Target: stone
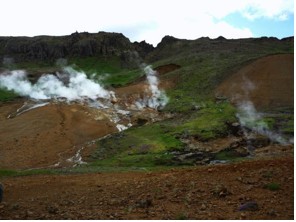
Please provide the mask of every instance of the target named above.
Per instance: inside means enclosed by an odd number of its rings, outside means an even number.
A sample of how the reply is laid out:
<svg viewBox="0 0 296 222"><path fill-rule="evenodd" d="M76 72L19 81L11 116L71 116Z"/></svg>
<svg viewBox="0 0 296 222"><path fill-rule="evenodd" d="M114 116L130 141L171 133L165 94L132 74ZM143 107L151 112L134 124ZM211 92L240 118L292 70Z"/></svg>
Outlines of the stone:
<svg viewBox="0 0 296 222"><path fill-rule="evenodd" d="M136 206L140 208L147 208L151 206L152 206L152 200L150 199L144 199L136 202Z"/></svg>
<svg viewBox="0 0 296 222"><path fill-rule="evenodd" d="M58 212L58 208L54 206L48 206L47 209L48 213L53 214L57 214Z"/></svg>
<svg viewBox="0 0 296 222"><path fill-rule="evenodd" d="M202 204L200 209L203 211L207 209L205 208L207 208L205 204Z"/></svg>
<svg viewBox="0 0 296 222"><path fill-rule="evenodd" d="M245 213L241 213L240 215L240 219L245 219L246 218L246 214Z"/></svg>
<svg viewBox="0 0 296 222"><path fill-rule="evenodd" d="M248 202L247 202L243 204L239 207L239 211L255 211L259 210L259 207L256 201L250 201Z"/></svg>

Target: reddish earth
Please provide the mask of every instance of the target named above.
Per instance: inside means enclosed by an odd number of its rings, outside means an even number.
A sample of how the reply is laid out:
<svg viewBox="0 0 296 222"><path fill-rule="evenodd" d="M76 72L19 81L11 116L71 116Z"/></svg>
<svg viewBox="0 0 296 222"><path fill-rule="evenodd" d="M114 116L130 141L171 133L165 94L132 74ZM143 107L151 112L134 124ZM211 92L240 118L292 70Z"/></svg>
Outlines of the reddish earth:
<svg viewBox="0 0 296 222"><path fill-rule="evenodd" d="M10 114L15 114L18 109L24 105L25 100L21 100L12 102L0 104L0 168L9 169L26 169L48 167L52 167L58 163L58 167L72 165L67 160L75 155L88 142L118 131L115 124L108 119L107 111L89 107L85 105L78 104L52 103L49 105L30 110L13 118L7 118ZM135 103L133 102L148 93L149 95L149 85L145 82L140 82L135 84L120 88L115 90L118 99L117 103L123 106L128 106ZM156 111L147 109L139 113L135 113L131 119L133 121L137 121L138 116L157 116ZM93 147L91 145L82 151L84 156L89 155ZM161 89L168 83L165 82L159 85ZM126 125L128 122L122 122Z"/></svg>
<svg viewBox="0 0 296 222"><path fill-rule="evenodd" d="M294 162L293 157L287 157L270 160L256 160L228 165L220 165L167 170L162 172L146 172L106 173L67 175L43 175L1 179L5 188L4 203L0 204L0 219L193 219L197 220L204 219L294 219L294 170ZM253 201L258 205L253 211L238 211L240 205ZM280 185L279 189L272 191L265 187L273 182Z"/></svg>
<svg viewBox="0 0 296 222"><path fill-rule="evenodd" d="M256 108L261 109L290 106L294 103L294 98L293 94L294 90L294 54L287 54L285 55L275 55L269 56L259 59L252 63L244 67L240 70L221 83L219 87L216 90L216 95L228 97L232 102L237 103L249 100L253 102Z"/></svg>
<svg viewBox="0 0 296 222"><path fill-rule="evenodd" d="M13 118L7 119L8 115L14 112L23 105L23 101L8 103L0 105L0 148L1 146L0 165L1 168L16 169L21 169L43 167L47 167L74 156L79 146L91 140L99 138L116 131L115 125L98 110L76 104L72 105L60 104L52 104L34 109Z"/></svg>

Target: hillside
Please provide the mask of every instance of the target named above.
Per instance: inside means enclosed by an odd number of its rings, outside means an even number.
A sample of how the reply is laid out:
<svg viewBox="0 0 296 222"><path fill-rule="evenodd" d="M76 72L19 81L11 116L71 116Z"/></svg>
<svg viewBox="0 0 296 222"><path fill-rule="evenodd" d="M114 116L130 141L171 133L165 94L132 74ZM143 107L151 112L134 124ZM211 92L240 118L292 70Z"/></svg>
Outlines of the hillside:
<svg viewBox="0 0 296 222"><path fill-rule="evenodd" d="M216 39L202 38L194 40L177 39L166 35L155 48L145 42L131 43L123 34L100 32L95 34L85 33L74 33L68 36L54 37L49 36L27 37L0 37L0 57L2 61L0 79L0 176L5 188L4 203L0 205L0 219L9 219L198 219L293 219L293 177L294 127L294 69L294 37L281 39L271 38L227 39L220 37ZM239 206L252 201L258 205L255 209L239 211ZM20 199L21 188L26 190L26 195ZM103 194L94 199L93 192ZM36 200L25 205L29 198ZM117 208L123 204L128 208Z"/></svg>

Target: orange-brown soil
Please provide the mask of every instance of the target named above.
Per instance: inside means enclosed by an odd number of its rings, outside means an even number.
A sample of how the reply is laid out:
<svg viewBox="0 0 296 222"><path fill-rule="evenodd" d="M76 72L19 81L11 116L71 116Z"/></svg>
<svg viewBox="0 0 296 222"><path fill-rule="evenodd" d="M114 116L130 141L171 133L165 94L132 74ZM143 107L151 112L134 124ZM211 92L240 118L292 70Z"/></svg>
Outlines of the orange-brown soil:
<svg viewBox="0 0 296 222"><path fill-rule="evenodd" d="M0 207L0 219L294 219L294 191L293 178L294 161L292 156L280 159L266 160L256 160L228 165L220 165L168 170L163 172L156 172L138 173L134 172L118 173L104 173L73 175L44 175L2 179L5 188L4 197L4 202ZM259 207L254 211L238 211L240 205L254 200ZM280 185L279 189L272 191L265 187L273 182Z"/></svg>
<svg viewBox="0 0 296 222"><path fill-rule="evenodd" d="M1 168L16 169L21 169L43 167L47 167L62 162L75 155L79 146L94 139L99 138L116 131L115 125L108 120L99 110L76 104L72 105L60 104L52 104L31 110L13 118L7 118L9 114L13 113L22 106L23 101L10 103L2 104L0 108L0 148L1 146L0 165Z"/></svg>
<svg viewBox="0 0 296 222"><path fill-rule="evenodd" d="M293 95L294 89L294 74L293 70L294 66L294 54L288 54L286 55L273 55L262 58L244 67L240 70L221 83L219 87L216 90L216 95L221 96L225 96L235 103L239 103L243 101L252 101L257 109L263 109L287 106L293 105L294 99Z"/></svg>

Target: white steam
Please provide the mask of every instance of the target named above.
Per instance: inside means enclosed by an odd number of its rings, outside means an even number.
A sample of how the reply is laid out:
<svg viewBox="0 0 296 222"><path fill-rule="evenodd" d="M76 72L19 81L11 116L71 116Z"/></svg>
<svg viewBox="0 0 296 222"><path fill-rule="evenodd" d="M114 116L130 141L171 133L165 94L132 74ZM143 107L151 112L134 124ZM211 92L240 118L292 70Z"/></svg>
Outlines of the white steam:
<svg viewBox="0 0 296 222"><path fill-rule="evenodd" d="M12 71L8 74L0 75L0 88L5 88L9 90L12 90L19 94L23 96L27 96L33 99L41 100L65 97L68 101L79 100L86 98L94 99L101 98L110 98L110 92L106 90L99 84L87 78L86 74L83 72L79 72L69 67L64 69L64 73L56 76L51 74L42 75L34 85L29 81L25 72L21 70ZM68 80L68 84L64 84L66 83L58 76L63 76L67 75Z"/></svg>
<svg viewBox="0 0 296 222"><path fill-rule="evenodd" d="M253 131L267 137L272 141L279 142L277 143L283 144L287 144L291 142L289 141L288 141L279 134L271 131L268 125L265 121L264 123L263 115L256 110L252 102L250 101L245 101L240 104L239 103L239 108L240 112L236 115L238 118L242 126L249 128ZM245 132L244 131L246 137L248 137L247 133Z"/></svg>
<svg viewBox="0 0 296 222"><path fill-rule="evenodd" d="M287 144L291 143L292 140L287 141L283 136L277 133L270 130L268 125L264 120L264 114L261 113L257 111L254 105L248 98L250 91L254 90L255 86L250 80L245 77L244 78L245 87L243 88L244 92L244 96L239 95L238 94L239 98L243 98L241 102L238 105L239 112L236 115L239 120L240 124L244 127L251 129L252 131L262 135L266 136L272 141L279 142L277 143L283 144ZM245 137L249 137L247 131L244 131Z"/></svg>
<svg viewBox="0 0 296 222"><path fill-rule="evenodd" d="M148 92L150 95L136 102L136 106L140 109L144 108L145 107L149 107L155 109L160 109L164 107L168 102L168 98L163 90L160 90L158 86L159 85L159 81L157 77L157 72L152 69L151 66L147 66L143 69L146 75L147 81L149 85L149 88L150 92Z"/></svg>

